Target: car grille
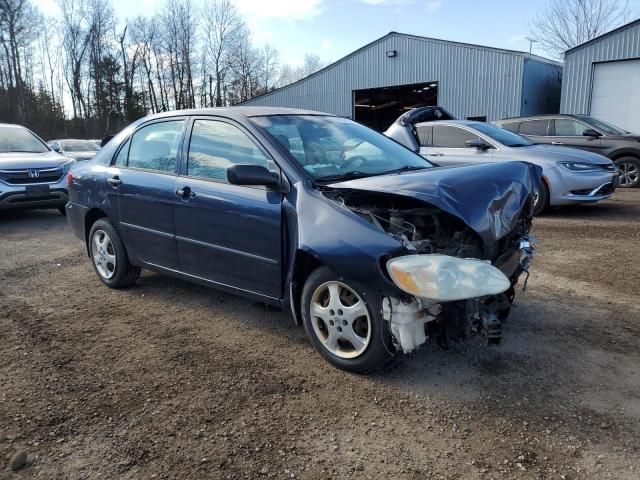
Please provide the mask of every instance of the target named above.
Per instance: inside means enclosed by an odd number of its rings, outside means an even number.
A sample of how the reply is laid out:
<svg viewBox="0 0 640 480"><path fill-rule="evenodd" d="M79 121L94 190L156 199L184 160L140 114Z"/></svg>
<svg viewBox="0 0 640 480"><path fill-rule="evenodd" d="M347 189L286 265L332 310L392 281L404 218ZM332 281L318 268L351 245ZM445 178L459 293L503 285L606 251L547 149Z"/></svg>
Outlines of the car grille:
<svg viewBox="0 0 640 480"><path fill-rule="evenodd" d="M0 180L8 184L24 185L25 184L37 184L54 183L59 181L63 174L62 168L56 167L55 168L19 170L0 170ZM34 171L38 175L34 176Z"/></svg>

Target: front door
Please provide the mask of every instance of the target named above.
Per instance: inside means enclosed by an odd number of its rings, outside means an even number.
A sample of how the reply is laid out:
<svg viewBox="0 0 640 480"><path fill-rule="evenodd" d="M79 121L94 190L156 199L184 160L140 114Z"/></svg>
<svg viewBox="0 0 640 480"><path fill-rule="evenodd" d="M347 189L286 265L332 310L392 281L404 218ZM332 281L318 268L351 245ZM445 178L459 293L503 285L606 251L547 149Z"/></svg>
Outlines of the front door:
<svg viewBox="0 0 640 480"><path fill-rule="evenodd" d="M231 185L227 181L227 167L236 164L259 164L278 172L276 165L250 134L240 126L226 120L209 118L193 119L187 155L182 170L182 176L178 177L174 199L175 229L181 270L190 275L247 292L279 299L282 294L282 279L281 258L282 252L281 193L261 187Z"/></svg>
<svg viewBox="0 0 640 480"><path fill-rule="evenodd" d="M598 153L602 153L603 146L600 137L586 136L583 135L583 131L594 128L584 123L572 118L556 118L553 122L554 129L550 132L552 144L577 148Z"/></svg>
<svg viewBox="0 0 640 480"><path fill-rule="evenodd" d="M116 158L115 164L111 168L108 180L111 189L118 191L119 228L128 252L131 256L149 264L174 269L179 267L173 219L174 186L177 175L177 163L180 142L186 119L172 119L157 122L143 126L134 133L130 140L125 143Z"/></svg>
<svg viewBox="0 0 640 480"><path fill-rule="evenodd" d="M487 149L485 150L467 146L465 141L481 139L478 135L464 128L450 125L439 125L433 124L431 143L426 149L426 158L442 166L457 165L468 163L480 163L491 162L493 159L493 149Z"/></svg>

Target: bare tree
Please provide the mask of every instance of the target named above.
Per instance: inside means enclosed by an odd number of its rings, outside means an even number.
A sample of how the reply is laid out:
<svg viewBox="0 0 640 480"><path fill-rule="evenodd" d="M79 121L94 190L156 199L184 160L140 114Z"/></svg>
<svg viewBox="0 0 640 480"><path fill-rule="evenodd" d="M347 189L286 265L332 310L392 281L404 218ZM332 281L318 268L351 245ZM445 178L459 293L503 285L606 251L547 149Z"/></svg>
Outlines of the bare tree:
<svg viewBox="0 0 640 480"><path fill-rule="evenodd" d="M235 7L230 0L215 0L205 4L203 12L204 22L204 31L208 56L208 63L211 67L212 73L209 79L210 106L223 106L223 84L227 81L226 77L235 59L232 52L237 51L241 44L247 41L248 35L248 29ZM215 93L211 91L211 85L215 81Z"/></svg>
<svg viewBox="0 0 640 480"><path fill-rule="evenodd" d="M550 54L560 58L565 51L600 35L622 24L628 19L630 12L628 0L550 0L549 4L538 14L531 26L531 33L543 49Z"/></svg>

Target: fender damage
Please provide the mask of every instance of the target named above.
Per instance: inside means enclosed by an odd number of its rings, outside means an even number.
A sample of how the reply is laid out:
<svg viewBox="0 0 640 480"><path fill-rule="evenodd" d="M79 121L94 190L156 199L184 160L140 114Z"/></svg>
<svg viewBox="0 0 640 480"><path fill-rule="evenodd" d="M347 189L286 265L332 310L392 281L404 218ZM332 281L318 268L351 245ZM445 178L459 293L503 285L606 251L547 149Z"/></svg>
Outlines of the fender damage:
<svg viewBox="0 0 640 480"><path fill-rule="evenodd" d="M527 272L533 251L528 235L532 219L533 196L541 177L541 168L524 162L506 162L459 167L427 169L415 172L370 177L331 184L318 188L302 189L295 200L296 210L305 214L297 216L296 243L298 249L308 252L326 264L339 275L371 286L379 293L384 317L388 322L397 349L407 352L413 350L433 335L445 347L450 336L465 336L471 331L482 332L489 344L499 343L501 336L500 322L507 316L514 297L514 288L522 272ZM411 295L399 288L389 276L386 267L387 260L406 255L435 255L484 260L500 270L509 280L509 288L499 294L447 302Z"/></svg>

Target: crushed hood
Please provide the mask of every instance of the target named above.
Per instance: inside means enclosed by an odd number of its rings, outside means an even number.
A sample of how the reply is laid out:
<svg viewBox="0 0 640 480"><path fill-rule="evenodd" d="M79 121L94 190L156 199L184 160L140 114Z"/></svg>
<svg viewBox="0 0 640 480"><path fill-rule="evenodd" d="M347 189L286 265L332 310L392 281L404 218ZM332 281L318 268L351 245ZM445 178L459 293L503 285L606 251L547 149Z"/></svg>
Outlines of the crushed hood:
<svg viewBox="0 0 640 480"><path fill-rule="evenodd" d="M530 215L530 205L529 198L536 189L541 179L542 169L538 166L524 162L502 162L428 169L407 173L375 176L330 184L329 187L336 189L366 191L405 196L419 199L461 219L481 237L485 244L491 244L511 232L524 211Z"/></svg>

